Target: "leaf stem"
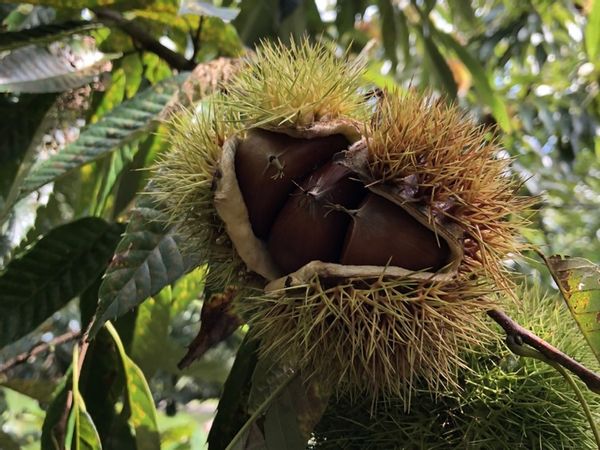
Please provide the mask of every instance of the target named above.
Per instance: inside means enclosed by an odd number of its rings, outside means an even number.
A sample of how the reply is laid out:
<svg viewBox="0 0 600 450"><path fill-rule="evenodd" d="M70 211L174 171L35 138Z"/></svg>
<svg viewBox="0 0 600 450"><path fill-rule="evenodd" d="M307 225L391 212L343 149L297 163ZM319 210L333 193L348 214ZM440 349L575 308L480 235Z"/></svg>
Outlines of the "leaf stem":
<svg viewBox="0 0 600 450"><path fill-rule="evenodd" d="M554 363L555 364L551 364L565 379L569 383L571 387L578 399L581 405L592 430L597 447L600 449L600 433L592 415L588 404L582 393L580 388L567 371L566 369L558 364Z"/></svg>
<svg viewBox="0 0 600 450"><path fill-rule="evenodd" d="M241 441L252 425L267 409L271 404L283 391L298 375L299 372L294 372L279 385L269 396L255 411L251 416L244 424L228 445L225 450L233 450L236 446Z"/></svg>
<svg viewBox="0 0 600 450"><path fill-rule="evenodd" d="M506 340L507 345L512 352L520 356L534 358L544 362L556 369L563 377L571 387L581 405L593 433L596 444L599 450L600 450L600 433L592 415L588 404L579 387L567 370L562 365L555 361L550 359L539 351L533 348L524 345L521 341L517 341L513 335L508 335Z"/></svg>

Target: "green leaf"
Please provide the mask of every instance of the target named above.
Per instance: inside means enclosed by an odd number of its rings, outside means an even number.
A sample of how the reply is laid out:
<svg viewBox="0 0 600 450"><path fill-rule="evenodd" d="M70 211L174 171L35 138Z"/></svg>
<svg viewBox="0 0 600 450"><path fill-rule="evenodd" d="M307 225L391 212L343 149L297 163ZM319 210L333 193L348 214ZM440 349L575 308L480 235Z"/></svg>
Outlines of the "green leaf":
<svg viewBox="0 0 600 450"><path fill-rule="evenodd" d="M40 44L56 41L68 36L75 34L84 33L102 27L102 24L85 21L66 21L68 22L48 24L22 30L0 33L0 50L9 50L27 45Z"/></svg>
<svg viewBox="0 0 600 450"><path fill-rule="evenodd" d="M448 2L451 9L455 16L459 16L460 17L470 24L476 24L476 18L473 7L472 3L468 0L449 0Z"/></svg>
<svg viewBox="0 0 600 450"><path fill-rule="evenodd" d="M0 142L0 174L1 184L12 179L17 168L13 168L11 172L4 174L5 164L11 161L19 162L27 149L33 137L33 130L36 130L41 123L46 113L54 103L57 95L53 94L29 95L24 93L15 98L11 95L5 94L0 94L0 115L3 119L0 123L0 134L2 138Z"/></svg>
<svg viewBox="0 0 600 450"><path fill-rule="evenodd" d="M397 34L395 14L393 3L389 0L378 0L377 5L379 10L379 14L381 22L381 29L384 49L386 57L392 62L392 67L395 69L398 62L396 49L397 47Z"/></svg>
<svg viewBox="0 0 600 450"><path fill-rule="evenodd" d="M29 379L12 377L6 378L2 375L0 375L0 386L6 387L41 402L46 403L52 399L52 395L56 386L54 381L49 379Z"/></svg>
<svg viewBox="0 0 600 450"><path fill-rule="evenodd" d="M173 288L172 295L172 300L170 308L171 317L174 317L182 312L195 300L199 299L204 290L206 274L206 267L202 266L195 269L179 279Z"/></svg>
<svg viewBox="0 0 600 450"><path fill-rule="evenodd" d="M143 72L144 68L142 64L142 59L139 54L132 54L124 57L120 62L122 70L124 71L126 80L125 89L126 98L132 98L138 91L142 82Z"/></svg>
<svg viewBox="0 0 600 450"><path fill-rule="evenodd" d="M473 78L474 87L485 104L490 107L493 115L500 126L505 132L509 133L512 129L506 105L501 96L496 93L493 89L486 71L476 58L450 35L443 33L436 29L433 35L437 38L446 46L454 51L470 72Z"/></svg>
<svg viewBox="0 0 600 450"><path fill-rule="evenodd" d="M217 17L224 21L232 21L239 15L239 9L235 8L221 7L216 6L211 3L195 0L183 0L180 5L178 15L191 14L201 16Z"/></svg>
<svg viewBox="0 0 600 450"><path fill-rule="evenodd" d="M25 93L38 93L63 92L90 83L101 73L109 68L106 63L111 57L95 50L81 50L56 48L52 51L46 48L33 46L26 46L15 50L0 60L0 92Z"/></svg>
<svg viewBox="0 0 600 450"><path fill-rule="evenodd" d="M75 435L73 439L74 449L79 450L101 450L102 448L98 432L89 413L85 410L85 406L82 398L79 396L79 400L75 402L74 413L76 416Z"/></svg>
<svg viewBox="0 0 600 450"><path fill-rule="evenodd" d="M129 412L128 422L135 431L136 447L139 450L160 450L160 438L158 430L156 410L150 390L142 371L129 357L125 352L123 345L117 332L109 321L105 327L111 335L118 349L122 362L125 375L127 396L126 397L126 406L125 410Z"/></svg>
<svg viewBox="0 0 600 450"><path fill-rule="evenodd" d="M98 218L84 218L54 229L34 245L30 251L21 257L10 262L0 277L0 347L30 332L74 297L78 295L104 271L122 232L122 227L117 224L109 224Z"/></svg>
<svg viewBox="0 0 600 450"><path fill-rule="evenodd" d="M99 306L94 324L91 330L91 337L95 334L105 321L121 316L148 298L158 293L164 287L172 283L184 274L189 265L180 251L177 236L160 221L161 213L147 191L140 198L122 239L117 248L113 260L108 268L99 293Z"/></svg>
<svg viewBox="0 0 600 450"><path fill-rule="evenodd" d="M590 61L596 63L600 53L600 0L595 0L591 11L588 17L588 22L585 29L585 48Z"/></svg>
<svg viewBox="0 0 600 450"><path fill-rule="evenodd" d="M229 366L225 362L222 354L204 358L182 371L176 366L186 352L185 347L171 336L171 327L175 318L189 307L191 303L199 299L204 289L205 267L200 267L187 274L177 281L173 288L167 286L158 294L150 298L139 306L135 325L135 329L130 353L132 358L140 367L148 379L159 370L165 373L176 375L185 375L206 381L222 384L227 377Z"/></svg>
<svg viewBox="0 0 600 450"><path fill-rule="evenodd" d="M249 417L245 408L250 389L250 384L257 362L258 341L246 335L239 349L233 366L225 383L216 414L208 436L208 442L210 450L224 450Z"/></svg>
<svg viewBox="0 0 600 450"><path fill-rule="evenodd" d="M367 67L366 71L364 73L362 78L365 82L370 83L378 87L383 89L387 89L391 90L397 87L397 84L393 76L389 74L382 74L381 69L384 63L382 62L370 62Z"/></svg>
<svg viewBox="0 0 600 450"><path fill-rule="evenodd" d="M104 116L112 111L124 101L125 93L126 77L124 71L121 67L114 67L110 75L110 81L107 80L107 87L93 106L93 113L89 119L88 124L93 124L99 121ZM114 66L118 66L116 62Z"/></svg>
<svg viewBox="0 0 600 450"><path fill-rule="evenodd" d="M136 5L143 5L145 0L28 0L27 4L51 6L61 9L74 9L91 8L99 6L110 6L116 9L122 9L128 7L132 7ZM0 3L14 3L14 0L0 0Z"/></svg>
<svg viewBox="0 0 600 450"><path fill-rule="evenodd" d="M173 300L171 286L166 286L161 292L145 301L139 308L135 326L134 336L131 351L132 358L136 361L146 376L150 378L166 362L165 359L171 360L171 356L173 348L169 346L169 327L171 320L170 307Z"/></svg>
<svg viewBox="0 0 600 450"><path fill-rule="evenodd" d="M131 99L122 103L111 112L102 117L98 122L85 128L78 139L58 153L34 166L26 177L21 188L21 197L43 185L54 180L59 177L90 162L102 157L130 142L141 134L146 133L155 126L160 114L177 92L181 83L187 78L187 74L181 74L145 90Z"/></svg>
<svg viewBox="0 0 600 450"><path fill-rule="evenodd" d="M107 168L97 180L98 184L96 194L90 208L94 216L101 216L103 212L106 208L108 199L123 171L133 159L139 148L137 141L124 146L110 155L107 159L102 161Z"/></svg>
<svg viewBox="0 0 600 450"><path fill-rule="evenodd" d="M583 258L571 257L552 256L547 259L547 264L553 277L569 307L570 311L596 357L600 362L600 267Z"/></svg>

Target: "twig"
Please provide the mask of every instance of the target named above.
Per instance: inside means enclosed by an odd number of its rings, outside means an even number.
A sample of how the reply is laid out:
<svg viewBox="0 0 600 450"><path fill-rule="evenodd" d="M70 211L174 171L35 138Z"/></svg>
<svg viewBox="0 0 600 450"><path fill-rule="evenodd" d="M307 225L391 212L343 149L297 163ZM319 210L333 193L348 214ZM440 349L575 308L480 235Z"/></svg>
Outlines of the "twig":
<svg viewBox="0 0 600 450"><path fill-rule="evenodd" d="M561 373L561 374L569 384L574 392L580 403L587 419L593 434L598 449L600 449L600 434L591 412L589 406L578 385L569 374L566 369L558 364L554 363L555 364L551 364L555 369Z"/></svg>
<svg viewBox="0 0 600 450"><path fill-rule="evenodd" d="M0 365L0 373L5 372L25 362L31 358L47 351L54 346L60 345L78 338L80 335L80 331L71 331L60 335L48 342L39 342L28 350L6 361L4 364Z"/></svg>
<svg viewBox="0 0 600 450"><path fill-rule="evenodd" d="M507 335L507 340L510 339L519 344L524 343L532 347L538 351L549 360L560 365L574 374L584 382L589 389L600 395L600 376L539 337L517 323L504 312L493 308L486 313L503 328Z"/></svg>
<svg viewBox="0 0 600 450"><path fill-rule="evenodd" d="M193 38L193 53L191 59L193 61L194 61L197 55L200 48L201 38L201 33L203 25L204 20L204 16L200 16L198 25L195 36Z"/></svg>
<svg viewBox="0 0 600 450"><path fill-rule="evenodd" d="M146 50L156 54L170 65L172 69L183 70L192 70L195 66L194 62L185 58L184 56L174 51L163 45L142 27L136 23L125 19L119 12L104 8L94 8L93 10L100 21L108 25L114 24L120 29L127 34Z"/></svg>

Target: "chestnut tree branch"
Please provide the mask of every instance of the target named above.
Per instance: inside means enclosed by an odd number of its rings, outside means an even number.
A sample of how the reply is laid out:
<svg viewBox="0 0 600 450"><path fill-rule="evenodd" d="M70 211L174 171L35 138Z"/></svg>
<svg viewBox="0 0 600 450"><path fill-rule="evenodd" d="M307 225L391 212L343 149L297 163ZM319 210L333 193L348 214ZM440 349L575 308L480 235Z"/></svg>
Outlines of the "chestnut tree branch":
<svg viewBox="0 0 600 450"><path fill-rule="evenodd" d="M193 45L193 53L191 59L193 61L194 61L197 55L200 48L201 42L201 34L204 21L204 16L200 16L198 26L196 30L196 32L192 39Z"/></svg>
<svg viewBox="0 0 600 450"><path fill-rule="evenodd" d="M182 71L194 69L195 65L193 61L187 59L182 55L170 49L162 44L144 29L143 27L132 21L125 19L119 12L104 8L94 8L93 10L99 20L107 25L114 25L127 34L138 44L144 49L155 54L168 63L171 68Z"/></svg>
<svg viewBox="0 0 600 450"><path fill-rule="evenodd" d="M517 343L518 345L527 344L535 349L550 361L558 364L571 372L583 381L590 390L600 395L600 375L592 371L522 326L517 323L503 311L496 309L492 309L486 312L489 316L503 328L507 335L507 341Z"/></svg>
<svg viewBox="0 0 600 450"><path fill-rule="evenodd" d="M54 347L76 339L80 336L80 331L71 331L56 337L48 342L38 342L28 350L6 361L4 364L0 365L0 374L9 370L29 360L29 359L47 351Z"/></svg>

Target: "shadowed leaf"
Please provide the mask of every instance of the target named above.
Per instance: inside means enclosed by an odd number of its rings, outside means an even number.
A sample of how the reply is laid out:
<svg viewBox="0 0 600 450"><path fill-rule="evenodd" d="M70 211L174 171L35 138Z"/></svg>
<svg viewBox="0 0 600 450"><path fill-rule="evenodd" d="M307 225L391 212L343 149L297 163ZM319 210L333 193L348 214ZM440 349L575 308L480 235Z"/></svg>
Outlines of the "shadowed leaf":
<svg viewBox="0 0 600 450"><path fill-rule="evenodd" d="M105 321L121 316L148 298L160 292L162 288L172 283L184 274L188 266L179 248L178 239L169 228L160 221L161 213L150 195L142 195L132 215L124 235L106 272L99 294L99 307L90 334L92 338Z"/></svg>
<svg viewBox="0 0 600 450"><path fill-rule="evenodd" d="M430 36L420 32L421 37L425 46L426 54L430 60L437 78L440 84L444 89L449 98L452 99L456 98L457 92L457 87L452 72L445 59Z"/></svg>
<svg viewBox="0 0 600 450"><path fill-rule="evenodd" d="M475 88L485 104L490 108L494 117L502 129L506 132L510 132L512 128L506 105L500 96L494 91L484 68L475 57L451 36L436 30L435 35L442 43L454 51L472 75Z"/></svg>
<svg viewBox="0 0 600 450"><path fill-rule="evenodd" d="M52 401L46 410L46 413L42 427L41 440L41 450L60 450L60 445L58 441L64 439L64 436L60 436L59 430L61 426L60 422L65 409L69 387L67 382L70 378L70 370L55 392L54 397Z"/></svg>
<svg viewBox="0 0 600 450"><path fill-rule="evenodd" d="M79 390L79 365L78 361L79 357L78 350L78 346L75 346L73 351L72 374L72 387L73 403L71 411L74 422L72 446L71 448L75 450L101 450L102 446L98 432L91 417L87 411L84 400Z"/></svg>
<svg viewBox="0 0 600 450"><path fill-rule="evenodd" d="M84 218L54 229L34 245L30 251L21 257L10 262L0 277L0 347L30 332L74 297L79 294L103 272L122 232L122 227L118 224L109 224L98 218Z"/></svg>
<svg viewBox="0 0 600 450"><path fill-rule="evenodd" d="M0 185L11 182L17 168L12 166L21 160L33 137L33 132L40 124L46 113L52 106L56 98L56 94L28 95L19 95L17 101L8 94L1 94L0 99L0 115L3 119L0 123L0 133L2 137L0 145ZM5 172L8 167L9 171Z"/></svg>
<svg viewBox="0 0 600 450"><path fill-rule="evenodd" d="M377 5L379 9L381 24L382 39L386 57L390 60L394 69L398 63L397 54L397 39L398 35L396 27L396 20L394 11L394 7L391 1L387 0L378 0Z"/></svg>
<svg viewBox="0 0 600 450"><path fill-rule="evenodd" d="M300 429L297 414L297 408L300 404L293 395L294 390L297 394L304 391L302 384L298 378L291 382L273 402L266 413L264 423L264 438L268 449L304 450L307 446L308 436L304 437Z"/></svg>
<svg viewBox="0 0 600 450"><path fill-rule="evenodd" d="M300 445L305 446L315 426L319 421L325 411L331 393L315 380L305 380L300 374L293 379L273 402L266 413L264 429L267 448L296 448ZM249 412L253 412L272 395L274 389L290 377L290 371L284 367L273 365L272 361L264 358L258 361L252 377L252 386L248 401Z"/></svg>
<svg viewBox="0 0 600 450"><path fill-rule="evenodd" d="M216 415L208 436L208 442L210 450L224 450L245 422L249 416L245 406L250 392L250 383L257 361L258 341L250 338L247 334L239 349L235 361L224 386L223 393L220 399Z"/></svg>
<svg viewBox="0 0 600 450"><path fill-rule="evenodd" d="M101 27L101 24L85 21L68 21L66 22L42 25L35 27L22 30L0 33L0 50L8 50L28 45L52 42L71 35L87 32Z"/></svg>
<svg viewBox="0 0 600 450"><path fill-rule="evenodd" d="M110 57L96 50L85 50L69 53L62 49L54 51L41 47L27 46L15 50L0 60L0 92L25 93L38 93L61 92L81 86L92 81L101 73L105 71L111 67L106 64Z"/></svg>

